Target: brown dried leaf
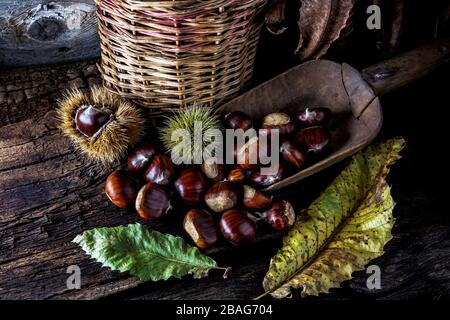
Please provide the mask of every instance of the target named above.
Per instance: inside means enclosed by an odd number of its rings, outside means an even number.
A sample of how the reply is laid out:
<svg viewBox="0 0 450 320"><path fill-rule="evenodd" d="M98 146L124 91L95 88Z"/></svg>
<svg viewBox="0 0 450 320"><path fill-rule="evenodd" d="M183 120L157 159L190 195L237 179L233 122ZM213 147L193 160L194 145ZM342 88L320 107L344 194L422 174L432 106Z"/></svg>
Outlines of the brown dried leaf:
<svg viewBox="0 0 450 320"><path fill-rule="evenodd" d="M319 58L325 54L333 43L340 37L341 32L344 28L348 29L353 10L354 4L356 0L303 0L300 9L299 25L300 31L300 37L298 46L296 52L299 56L301 60L308 59L315 59Z"/></svg>
<svg viewBox="0 0 450 320"><path fill-rule="evenodd" d="M298 23L300 31L300 36L298 45L296 52L302 60L308 58L313 55L323 36L330 16L332 4L335 0L303 0L300 9L300 14Z"/></svg>
<svg viewBox="0 0 450 320"><path fill-rule="evenodd" d="M346 30L351 29L353 11L355 0L341 0L336 2L338 3L337 7L333 8L332 17L325 33L325 37L317 51L316 56L318 58L324 55L328 51L332 44L334 42L338 39L343 37Z"/></svg>

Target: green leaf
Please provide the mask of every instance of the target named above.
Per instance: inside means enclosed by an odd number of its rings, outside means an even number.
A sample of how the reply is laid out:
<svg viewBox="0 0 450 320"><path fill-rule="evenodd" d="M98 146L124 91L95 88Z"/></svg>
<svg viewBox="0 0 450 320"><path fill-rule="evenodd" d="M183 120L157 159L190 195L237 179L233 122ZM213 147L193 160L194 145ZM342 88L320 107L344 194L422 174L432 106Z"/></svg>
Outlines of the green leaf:
<svg viewBox="0 0 450 320"><path fill-rule="evenodd" d="M395 204L385 179L389 171L389 167L400 158L399 154L406 142L400 137L368 148L354 156L346 168L300 216L293 227L283 239L283 246L271 260L269 269L263 281L263 286L266 292L277 298L291 297L291 288L302 289L302 297L328 292L330 288L339 287L342 281L350 279L353 272L362 269L371 260L383 254L384 245L392 239L391 230L395 220L392 213Z"/></svg>
<svg viewBox="0 0 450 320"><path fill-rule="evenodd" d="M73 241L79 244L86 253L106 267L123 272L128 272L142 280L166 280L171 277L180 278L187 274L193 274L193 278L201 278L207 276L210 269L220 269L215 261L202 253L196 248L189 245L181 238L151 230L140 224L131 224L127 226L109 227L91 229L76 237Z"/></svg>

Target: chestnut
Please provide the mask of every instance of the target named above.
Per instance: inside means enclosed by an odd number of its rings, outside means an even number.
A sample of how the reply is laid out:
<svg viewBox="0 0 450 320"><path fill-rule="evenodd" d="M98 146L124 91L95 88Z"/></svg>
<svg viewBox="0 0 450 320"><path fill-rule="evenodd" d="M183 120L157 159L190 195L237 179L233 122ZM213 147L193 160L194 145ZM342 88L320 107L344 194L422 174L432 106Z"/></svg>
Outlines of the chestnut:
<svg viewBox="0 0 450 320"><path fill-rule="evenodd" d="M244 132L253 127L252 121L250 117L248 115L241 111L233 111L225 116L225 120L227 127L236 130L241 128Z"/></svg>
<svg viewBox="0 0 450 320"><path fill-rule="evenodd" d="M291 119L289 115L285 113L277 112L278 113L273 113L266 115L263 119L262 125L262 129L267 129L269 134L271 130L275 129L279 129L279 136L281 141L283 141L293 134L295 130L295 126Z"/></svg>
<svg viewBox="0 0 450 320"><path fill-rule="evenodd" d="M307 108L303 111L298 113L296 116L297 121L304 127L318 126L322 126L327 124L331 117L331 110L327 108L321 107L315 108Z"/></svg>
<svg viewBox="0 0 450 320"><path fill-rule="evenodd" d="M227 181L223 181L215 183L206 193L205 196L205 201L208 207L212 210L216 212L222 212L226 210L230 209L236 206L239 200L239 194L235 185Z"/></svg>
<svg viewBox="0 0 450 320"><path fill-rule="evenodd" d="M292 227L295 222L295 212L291 204L287 200L283 200L274 203L269 210L265 211L262 215L265 219L272 227L275 230L279 232L283 232L288 230Z"/></svg>
<svg viewBox="0 0 450 320"><path fill-rule="evenodd" d="M75 116L75 122L77 130L87 137L92 137L100 133L102 128L109 122L110 116L107 112L96 107L91 105L81 105L77 110Z"/></svg>
<svg viewBox="0 0 450 320"><path fill-rule="evenodd" d="M135 201L137 195L139 190L139 185L137 180L133 177L123 170L115 170L107 177L105 187L105 192L110 201L118 207L121 208L125 208Z"/></svg>
<svg viewBox="0 0 450 320"><path fill-rule="evenodd" d="M133 174L141 174L145 169L153 158L157 152L157 148L154 144L150 143L143 143L139 145L129 154L127 163L128 165L128 171Z"/></svg>
<svg viewBox="0 0 450 320"><path fill-rule="evenodd" d="M283 162L279 162L278 170L272 174L262 174L260 170L252 172L249 177L251 184L257 187L267 187L279 181L283 178L283 175L285 170L285 166Z"/></svg>
<svg viewBox="0 0 450 320"><path fill-rule="evenodd" d="M307 150L307 152L318 153L322 152L329 144L330 140L330 135L328 131L324 128L319 126L314 126L316 127L311 127L300 130L297 134L295 138L295 142Z"/></svg>
<svg viewBox="0 0 450 320"><path fill-rule="evenodd" d="M238 144L235 140L233 144L234 145L226 145L225 154L225 159L226 163L227 163L232 160L236 162L238 150Z"/></svg>
<svg viewBox="0 0 450 320"><path fill-rule="evenodd" d="M304 153L297 148L294 144L288 141L287 141L282 144L282 146L281 144L280 151L284 160L293 165L299 169L301 169L304 165L305 161L305 157Z"/></svg>
<svg viewBox="0 0 450 320"><path fill-rule="evenodd" d="M248 142L243 145L242 147L237 150L236 156L237 164L245 170L254 169L258 167L259 154L259 146L258 137L254 137L250 138Z"/></svg>
<svg viewBox="0 0 450 320"><path fill-rule="evenodd" d="M240 167L235 167L234 169L230 170L230 171L228 175L228 181L235 183L241 184L242 183L246 180L248 176L248 172L242 168Z"/></svg>
<svg viewBox="0 0 450 320"><path fill-rule="evenodd" d="M222 235L230 242L235 246L239 246L250 242L255 240L257 228L256 219L248 213L244 211L237 209L231 209L225 212L224 212L220 220L220 227Z"/></svg>
<svg viewBox="0 0 450 320"><path fill-rule="evenodd" d="M208 178L213 181L219 181L224 179L225 177L225 165L223 164L218 163L217 159L213 158L207 158L203 163L201 166L201 170L207 178Z"/></svg>
<svg viewBox="0 0 450 320"><path fill-rule="evenodd" d="M269 196L258 190L250 186L244 184L243 189L243 204L246 209L253 210L261 210L266 208L269 207L272 202L272 196Z"/></svg>
<svg viewBox="0 0 450 320"><path fill-rule="evenodd" d="M207 185L206 180L201 172L196 169L192 168L189 168L182 170L178 178L174 184L176 190L185 204L195 205L200 204L203 200L204 195L206 191Z"/></svg>
<svg viewBox="0 0 450 320"><path fill-rule="evenodd" d="M175 167L173 163L170 158L164 155L156 155L151 162L145 172L144 177L146 182L151 182L162 185L168 185L173 179L175 175Z"/></svg>
<svg viewBox="0 0 450 320"><path fill-rule="evenodd" d="M183 227L186 232L192 239L196 245L200 248L204 249L212 246L218 242L219 236L219 230L218 225L214 219L211 214L204 210L198 209L191 209L185 216L183 222Z"/></svg>
<svg viewBox="0 0 450 320"><path fill-rule="evenodd" d="M150 182L143 186L140 190L137 196L135 205L137 213L142 219L147 220L153 220L158 218L166 214L172 208L170 202L170 198L169 193L165 190L163 186Z"/></svg>

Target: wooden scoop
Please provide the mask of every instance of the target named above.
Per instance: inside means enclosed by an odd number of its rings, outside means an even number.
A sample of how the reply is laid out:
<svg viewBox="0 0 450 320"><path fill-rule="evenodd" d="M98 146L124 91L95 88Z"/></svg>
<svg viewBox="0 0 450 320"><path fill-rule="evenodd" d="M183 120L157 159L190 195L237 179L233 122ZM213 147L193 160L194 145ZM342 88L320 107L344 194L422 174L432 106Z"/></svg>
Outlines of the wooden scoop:
<svg viewBox="0 0 450 320"><path fill-rule="evenodd" d="M319 60L303 63L272 79L221 106L218 111L222 113L228 113L235 110L240 110L248 114L256 122L261 120L263 116L273 112L282 111L292 115L308 107L329 107L333 113L333 119L330 125L332 141L327 156L320 161L268 187L264 191L274 191L312 175L354 154L366 146L376 137L382 126L383 116L380 102L378 97L392 91L429 73L439 65L449 60L450 54L450 38L446 38L378 64L367 68L360 72L348 65L325 60Z"/></svg>

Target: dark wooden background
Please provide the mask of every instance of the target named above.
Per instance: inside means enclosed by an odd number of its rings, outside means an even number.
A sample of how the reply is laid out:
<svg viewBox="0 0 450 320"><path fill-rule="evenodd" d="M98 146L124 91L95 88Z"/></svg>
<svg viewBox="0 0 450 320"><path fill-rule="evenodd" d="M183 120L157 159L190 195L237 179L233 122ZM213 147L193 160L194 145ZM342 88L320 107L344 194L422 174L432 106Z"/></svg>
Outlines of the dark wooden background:
<svg viewBox="0 0 450 320"><path fill-rule="evenodd" d="M84 230L95 227L116 225L139 221L133 212L118 209L109 203L103 193L105 170L75 153L67 140L62 137L56 126L54 107L63 90L70 87L86 88L101 81L95 66L95 60L0 71L0 299L71 299L75 298L136 299L250 299L262 293L261 283L271 258L280 246L281 238L276 234L247 248L239 249L223 244L217 252L210 252L220 265L234 267L228 279L222 279L220 272L212 272L208 278L194 281L189 275L181 280L142 283L127 275L111 271L90 260L71 240ZM394 168L388 180L393 186L393 195L397 203L394 214L397 220L393 233L395 237L386 247L386 254L373 261L382 271L382 289L372 291L367 289L365 272L354 273L355 279L319 299L395 299L424 298L429 299L450 298L450 220L447 207L447 174L448 119L446 110L449 105L448 87L450 67L448 63L429 76L382 99L385 121L378 140L399 135L404 136L408 142L403 158ZM291 52L295 30L279 38L263 33L255 73L255 84L271 77L297 63ZM360 34L333 48L328 57L342 61L348 61L359 69L385 57L387 52L376 50L374 40ZM279 195L291 199L297 209L307 206L340 171L342 163L282 191ZM5 49L13 43L0 33L0 62L4 68L29 63L29 58L19 59L27 51L12 47L7 55ZM82 273L82 289L70 290L66 288L67 267L74 264L79 265ZM180 214L152 226L162 231L182 234L179 227ZM406 41L402 51L431 39L429 34L416 33L414 40ZM41 57L34 51L37 58L32 64L65 60L60 57ZM82 58L78 53L67 60ZM10 0L9 8L19 5ZM261 233L270 232L262 226ZM48 45L56 45L55 41L49 41Z"/></svg>

